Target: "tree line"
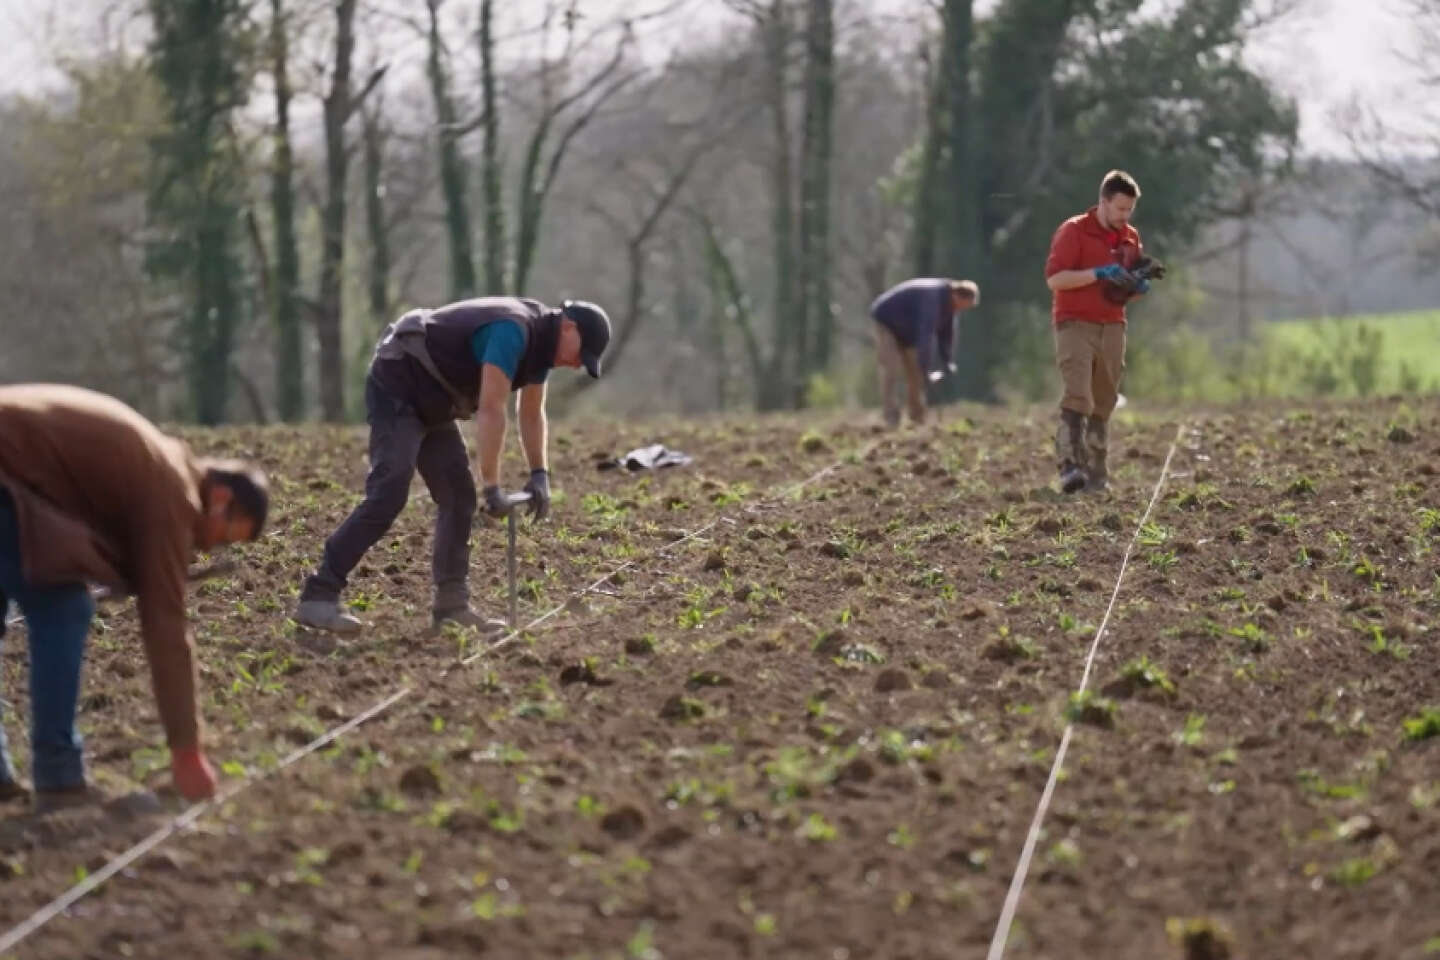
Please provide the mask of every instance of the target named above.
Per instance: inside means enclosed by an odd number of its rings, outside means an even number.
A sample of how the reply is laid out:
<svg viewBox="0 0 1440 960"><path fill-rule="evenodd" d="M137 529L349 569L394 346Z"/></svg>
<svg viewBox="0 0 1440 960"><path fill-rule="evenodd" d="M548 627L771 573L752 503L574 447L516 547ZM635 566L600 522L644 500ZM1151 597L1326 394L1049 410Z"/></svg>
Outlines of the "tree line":
<svg viewBox="0 0 1440 960"><path fill-rule="evenodd" d="M915 274L975 278L984 288L983 308L963 318L959 373L941 388L948 398L996 399L1015 355L1043 332L1043 257L1055 225L1090 204L1105 169L1128 168L1145 189L1138 221L1152 249L1180 251L1244 197L1239 185L1284 180L1294 168L1297 107L1244 64L1243 51L1258 27L1285 12L1260 0L1186 0L1157 9L1138 0L1000 0L980 14L971 0L899 3L880 11L859 0L654 0L625 6L564 0L514 6L481 0L134 0L133 23L143 42L68 58L64 94L16 99L2 108L13 137L0 147L0 191L16 252L0 273L15 306L15 369L109 388L149 413L199 421L345 419L358 408L358 384L377 331L402 308L491 293L592 298L607 305L618 326L605 381L557 384L558 403L581 403L588 391L613 409L786 409L820 403L866 365L866 305L888 285Z"/></svg>

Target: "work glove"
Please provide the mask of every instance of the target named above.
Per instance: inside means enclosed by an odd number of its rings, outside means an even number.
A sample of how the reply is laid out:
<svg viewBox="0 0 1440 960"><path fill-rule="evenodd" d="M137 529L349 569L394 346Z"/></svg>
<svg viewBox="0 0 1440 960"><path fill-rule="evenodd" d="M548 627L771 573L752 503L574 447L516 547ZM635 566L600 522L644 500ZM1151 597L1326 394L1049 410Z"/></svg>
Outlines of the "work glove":
<svg viewBox="0 0 1440 960"><path fill-rule="evenodd" d="M490 485L483 488L482 494L484 505L484 511L491 516L497 518L502 518L506 516L510 508L505 495L499 485Z"/></svg>
<svg viewBox="0 0 1440 960"><path fill-rule="evenodd" d="M1094 274L1097 280L1120 284L1129 285L1130 276L1123 266L1117 263L1112 263L1094 268Z"/></svg>
<svg viewBox="0 0 1440 960"><path fill-rule="evenodd" d="M545 518L549 513L551 497L548 469L542 468L536 468L531 471L530 477L523 490L531 495L529 503L529 514L532 519L537 521Z"/></svg>
<svg viewBox="0 0 1440 960"><path fill-rule="evenodd" d="M1154 280L1163 279L1166 274L1166 269L1163 263L1152 257L1145 255L1139 259L1132 269L1135 275L1145 280Z"/></svg>
<svg viewBox="0 0 1440 960"><path fill-rule="evenodd" d="M172 775L176 788L185 799L192 801L200 801L214 796L217 788L217 778L214 770L198 746L188 748L172 749Z"/></svg>

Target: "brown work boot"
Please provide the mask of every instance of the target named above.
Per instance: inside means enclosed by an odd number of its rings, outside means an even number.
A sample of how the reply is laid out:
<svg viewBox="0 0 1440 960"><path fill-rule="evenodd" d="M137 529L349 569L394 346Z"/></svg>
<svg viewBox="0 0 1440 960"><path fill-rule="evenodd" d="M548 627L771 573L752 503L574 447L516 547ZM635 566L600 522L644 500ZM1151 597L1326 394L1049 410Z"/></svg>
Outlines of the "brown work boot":
<svg viewBox="0 0 1440 960"><path fill-rule="evenodd" d="M1055 440L1055 447L1059 469L1061 490L1066 494L1073 494L1086 486L1087 450L1085 436L1086 418L1077 412L1061 408L1060 421Z"/></svg>
<svg viewBox="0 0 1440 960"><path fill-rule="evenodd" d="M1086 443L1089 460L1089 465L1085 486L1086 492L1102 492L1108 487L1107 457L1108 453L1108 422L1095 416L1086 419Z"/></svg>

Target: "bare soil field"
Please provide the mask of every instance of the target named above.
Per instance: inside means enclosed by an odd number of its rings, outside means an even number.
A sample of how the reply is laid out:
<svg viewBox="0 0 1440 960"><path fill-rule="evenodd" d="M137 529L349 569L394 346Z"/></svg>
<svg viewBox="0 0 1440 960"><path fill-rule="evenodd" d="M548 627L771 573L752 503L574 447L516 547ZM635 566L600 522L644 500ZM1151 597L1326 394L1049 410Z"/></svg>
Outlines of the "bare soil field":
<svg viewBox="0 0 1440 960"><path fill-rule="evenodd" d="M1440 403L1396 401L1124 416L1114 429L1111 491L1064 501L1052 491L1050 411L944 410L938 423L885 435L863 420L782 418L555 426L551 447L558 496L552 520L520 532L521 623L552 615L495 650L463 632L428 636L431 502L418 480L406 514L357 570L347 597L370 630L337 644L286 619L326 536L356 501L365 470L363 430L310 427L189 431L199 450L257 457L271 473L276 498L268 535L235 551L235 572L197 585L191 594L211 755L232 783L254 780L18 945L14 957L559 958L983 958L1066 722L1076 728L1005 952L1011 958L1419 958L1440 953ZM103 604L91 641L82 716L94 778L109 789L162 788L169 774L131 603ZM170 814L126 819L99 809L38 818L19 806L0 812L0 923L10 928L184 808L163 792ZM486 520L475 532L475 600L497 616L506 608L504 527ZM21 628L4 642L6 723L25 769L26 658ZM693 465L654 472L598 471L598 460L657 440L694 456ZM286 755L403 689L393 706L279 771ZM1131 541L1134 546L1084 695L1073 697ZM1140 524L1173 441L1178 446L1150 517Z"/></svg>

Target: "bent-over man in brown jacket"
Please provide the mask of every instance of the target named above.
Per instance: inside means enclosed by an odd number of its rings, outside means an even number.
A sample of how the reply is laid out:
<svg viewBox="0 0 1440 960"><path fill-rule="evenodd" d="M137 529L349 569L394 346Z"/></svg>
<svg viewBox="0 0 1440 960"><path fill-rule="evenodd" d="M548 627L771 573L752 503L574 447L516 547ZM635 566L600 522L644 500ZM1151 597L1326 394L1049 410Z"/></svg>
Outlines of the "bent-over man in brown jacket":
<svg viewBox="0 0 1440 960"><path fill-rule="evenodd" d="M188 800L214 794L217 777L204 755L196 699L196 673L186 619L186 578L192 552L258 536L269 505L266 479L259 470L244 463L193 458L183 441L167 436L128 406L108 396L69 386L30 384L0 387L0 592L20 608L28 627L31 669L33 776L38 810L90 799L75 720L84 647L94 609L88 582L135 594L154 692L171 752L175 785ZM23 796L0 731L0 799Z"/></svg>

